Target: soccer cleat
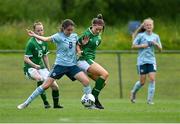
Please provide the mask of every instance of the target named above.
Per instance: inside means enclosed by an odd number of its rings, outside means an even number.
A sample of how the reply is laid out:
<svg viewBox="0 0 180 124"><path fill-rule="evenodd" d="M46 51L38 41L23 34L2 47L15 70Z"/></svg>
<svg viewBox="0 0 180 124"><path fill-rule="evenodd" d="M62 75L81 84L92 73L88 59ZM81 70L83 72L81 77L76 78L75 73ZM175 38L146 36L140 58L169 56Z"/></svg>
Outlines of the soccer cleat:
<svg viewBox="0 0 180 124"><path fill-rule="evenodd" d="M132 103L135 103L136 95L136 94L131 91L131 94L130 99Z"/></svg>
<svg viewBox="0 0 180 124"><path fill-rule="evenodd" d="M56 108L59 109L63 108L63 106L59 105L57 105L53 107L56 109Z"/></svg>
<svg viewBox="0 0 180 124"><path fill-rule="evenodd" d="M104 109L104 108L100 102L98 98L96 98L95 101L95 107L99 109Z"/></svg>
<svg viewBox="0 0 180 124"><path fill-rule="evenodd" d="M155 105L153 104L155 103L150 100L148 100L147 104L151 105Z"/></svg>
<svg viewBox="0 0 180 124"><path fill-rule="evenodd" d="M46 109L50 108L52 107L48 104L45 104L44 107Z"/></svg>
<svg viewBox="0 0 180 124"><path fill-rule="evenodd" d="M94 105L87 107L84 108L89 109L94 109L98 110L100 108L98 108Z"/></svg>
<svg viewBox="0 0 180 124"><path fill-rule="evenodd" d="M28 105L24 103L21 104L16 107L21 110L21 109L25 109Z"/></svg>
<svg viewBox="0 0 180 124"><path fill-rule="evenodd" d="M44 104L44 108L46 109L51 108L50 103L49 105L48 101L45 101Z"/></svg>

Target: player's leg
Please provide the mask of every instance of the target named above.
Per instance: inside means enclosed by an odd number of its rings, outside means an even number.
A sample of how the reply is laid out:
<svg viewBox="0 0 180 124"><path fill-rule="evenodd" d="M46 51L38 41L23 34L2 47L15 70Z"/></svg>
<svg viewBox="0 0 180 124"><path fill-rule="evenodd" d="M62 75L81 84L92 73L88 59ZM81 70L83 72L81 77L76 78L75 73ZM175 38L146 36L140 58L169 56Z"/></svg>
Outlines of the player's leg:
<svg viewBox="0 0 180 124"><path fill-rule="evenodd" d="M77 80L81 82L84 87L83 88L83 93L86 94L91 94L92 91L91 88L89 80L86 74L82 71L80 69L78 66L72 66L70 69L70 70L66 75L73 81L77 79ZM90 109L98 109L93 105L86 108Z"/></svg>
<svg viewBox="0 0 180 124"><path fill-rule="evenodd" d="M56 81L55 80L51 86L52 91L53 105L54 108L62 108L64 107L60 105L59 100L59 89L58 85Z"/></svg>
<svg viewBox="0 0 180 124"><path fill-rule="evenodd" d="M149 68L149 72L148 76L150 80L148 88L148 92L147 103L150 104L154 104L153 101L155 90L155 83L156 69L156 65L150 64L149 63L149 67L147 68Z"/></svg>
<svg viewBox="0 0 180 124"><path fill-rule="evenodd" d="M44 69L42 69L38 70L34 68L30 68L29 70L28 68L28 72L31 78L37 81L37 87L41 85L43 83L44 79L43 76L45 76L40 73L43 72ZM46 94L44 91L41 95L42 100L44 104L45 109L46 108L50 108L50 106L47 100Z"/></svg>
<svg viewBox="0 0 180 124"><path fill-rule="evenodd" d="M132 103L135 103L136 95L136 94L145 83L146 79L147 68L146 65L141 65L136 68L138 68L139 80L140 81L137 81L133 87L132 91L131 89L131 94L130 99Z"/></svg>
<svg viewBox="0 0 180 124"><path fill-rule="evenodd" d="M50 86L52 90L53 105L54 108L63 108L63 107L59 105L59 88L55 80L51 86ZM46 68L44 69L42 69L39 71L42 76L44 79L45 80L48 78L49 72Z"/></svg>
<svg viewBox="0 0 180 124"><path fill-rule="evenodd" d="M90 82L86 74L76 65L69 67L68 72L66 74L72 81L76 80L76 79L81 82L84 87L83 86L83 90L84 94L90 94L92 90L91 89Z"/></svg>
<svg viewBox="0 0 180 124"><path fill-rule="evenodd" d="M44 108L50 108L51 107L48 101L46 96L46 92L45 91L40 95L42 99L44 104ZM37 86L38 88L41 84L42 86L42 83L44 82L41 81L37 82Z"/></svg>
<svg viewBox="0 0 180 124"><path fill-rule="evenodd" d="M17 106L18 109L23 109L27 107L36 97L37 99L37 95L38 96L44 92L44 91L50 87L55 80L56 79L54 79L50 77L48 77L48 79L40 86L34 90L34 91L28 98L25 102Z"/></svg>
<svg viewBox="0 0 180 124"><path fill-rule="evenodd" d="M95 85L92 91L93 96L94 94L95 99L95 103L96 107L100 109L104 109L104 108L101 104L98 98L99 95L101 91L104 87L105 86L105 82L107 79L109 75L108 73L102 66L95 62L93 62L93 65L92 63L88 69L88 72L92 75L91 77L95 79L96 77Z"/></svg>

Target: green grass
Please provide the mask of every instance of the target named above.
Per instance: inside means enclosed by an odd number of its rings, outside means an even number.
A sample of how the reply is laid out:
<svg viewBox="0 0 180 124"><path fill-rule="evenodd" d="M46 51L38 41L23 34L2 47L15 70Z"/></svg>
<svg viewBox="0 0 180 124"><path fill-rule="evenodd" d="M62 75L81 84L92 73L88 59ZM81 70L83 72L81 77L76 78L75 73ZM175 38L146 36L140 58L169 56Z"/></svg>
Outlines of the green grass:
<svg viewBox="0 0 180 124"><path fill-rule="evenodd" d="M140 101L139 100L137 104L132 104L126 99L121 100L119 99L103 99L102 101L106 107L106 109L102 110L92 110L84 109L80 103L79 104L79 99L65 99L65 97L62 101L64 105L65 109L49 109L47 110L43 109L39 99L35 100L27 109L23 110L18 110L17 111L16 106L23 99L12 99L14 100L5 99L1 100L1 106L0 104L1 111L0 122L32 122L40 122L38 123L47 122L55 123L60 122L66 122L70 123L75 122L81 122L86 123L99 122L103 123L104 122L108 123L109 122L113 123L118 122L173 122L180 122L180 113L178 109L180 105L179 101L157 100L155 105L151 106L146 104L145 101Z"/></svg>
<svg viewBox="0 0 180 124"><path fill-rule="evenodd" d="M16 109L16 106L25 100L31 93L35 89L36 85L33 81L26 79L24 75L22 70L23 64L23 54L0 54L0 88L1 86L0 95L0 122L7 123L18 122L16 123L24 122L28 123L37 122L76 122L74 123L81 122L85 123L96 122L100 122L104 123L113 122L159 122L163 123L168 122L180 122L180 95L179 93L180 89L179 76L180 65L179 67L180 60L180 56L177 54L157 54L158 67L155 100L155 105L150 106L146 104L147 90L147 83L138 93L138 98L136 104L131 104L129 100L129 93L136 80L138 80L138 76L136 70L136 55L132 54L124 54L121 56L122 68L123 96L123 99L119 99L119 88L118 71L117 60L116 55L98 54L96 61L99 63L109 71L110 75L107 86L103 90L100 96L100 99L105 107L105 110L90 110L84 109L80 102L80 99L82 95L82 87L80 83L76 81L72 83L68 78L64 77L58 81L59 86L60 90L61 99L60 101L65 108L60 110L52 109L44 110L41 99L37 98L27 109L21 111ZM52 105L51 91L49 88L47 91L48 99ZM51 66L55 58L54 54L49 54ZM92 86L95 84L91 82Z"/></svg>

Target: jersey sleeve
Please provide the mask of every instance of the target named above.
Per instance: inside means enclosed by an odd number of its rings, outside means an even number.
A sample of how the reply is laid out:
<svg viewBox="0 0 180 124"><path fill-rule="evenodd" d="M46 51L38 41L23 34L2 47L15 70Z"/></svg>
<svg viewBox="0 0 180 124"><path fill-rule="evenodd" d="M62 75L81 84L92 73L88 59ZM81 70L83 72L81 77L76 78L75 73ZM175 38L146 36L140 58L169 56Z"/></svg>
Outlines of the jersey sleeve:
<svg viewBox="0 0 180 124"><path fill-rule="evenodd" d="M140 44L140 40L142 36L141 34L138 34L135 38L133 42L133 45L139 45Z"/></svg>
<svg viewBox="0 0 180 124"><path fill-rule="evenodd" d="M33 55L34 47L32 43L30 42L26 45L25 52L25 56L30 57L34 56Z"/></svg>
<svg viewBox="0 0 180 124"><path fill-rule="evenodd" d="M98 46L101 44L102 40L100 34L98 37L99 42Z"/></svg>
<svg viewBox="0 0 180 124"><path fill-rule="evenodd" d="M162 46L159 35L157 35L157 37L156 41L160 46L162 49Z"/></svg>
<svg viewBox="0 0 180 124"><path fill-rule="evenodd" d="M48 48L48 44L46 42L45 44L45 48L44 55L46 55L50 53Z"/></svg>
<svg viewBox="0 0 180 124"><path fill-rule="evenodd" d="M54 43L58 43L60 41L59 34L57 33L51 36L51 39Z"/></svg>

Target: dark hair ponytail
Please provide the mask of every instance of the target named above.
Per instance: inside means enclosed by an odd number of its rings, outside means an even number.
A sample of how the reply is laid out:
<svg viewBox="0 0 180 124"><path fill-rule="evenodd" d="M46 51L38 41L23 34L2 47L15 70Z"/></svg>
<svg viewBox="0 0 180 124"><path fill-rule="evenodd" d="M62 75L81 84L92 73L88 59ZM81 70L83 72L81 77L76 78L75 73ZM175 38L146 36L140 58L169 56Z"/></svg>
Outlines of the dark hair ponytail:
<svg viewBox="0 0 180 124"><path fill-rule="evenodd" d="M97 17L97 19L102 19L103 21L103 17L102 14L98 14Z"/></svg>
<svg viewBox="0 0 180 124"><path fill-rule="evenodd" d="M103 31L104 33L105 26L105 22L104 22L102 14L98 14L97 17L92 19L92 25L99 25L103 26Z"/></svg>
<svg viewBox="0 0 180 124"><path fill-rule="evenodd" d="M98 14L96 18L93 18L92 23L92 25L97 25L95 24L105 26L105 22L104 22L102 14Z"/></svg>

